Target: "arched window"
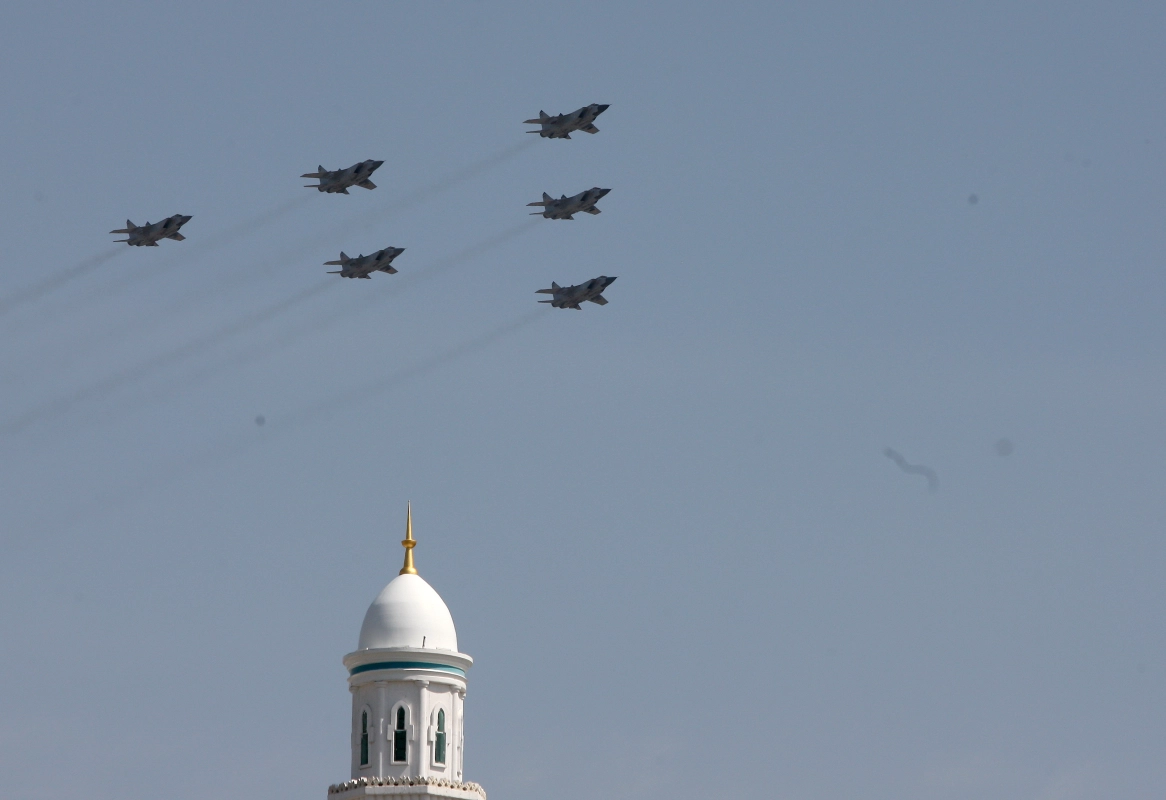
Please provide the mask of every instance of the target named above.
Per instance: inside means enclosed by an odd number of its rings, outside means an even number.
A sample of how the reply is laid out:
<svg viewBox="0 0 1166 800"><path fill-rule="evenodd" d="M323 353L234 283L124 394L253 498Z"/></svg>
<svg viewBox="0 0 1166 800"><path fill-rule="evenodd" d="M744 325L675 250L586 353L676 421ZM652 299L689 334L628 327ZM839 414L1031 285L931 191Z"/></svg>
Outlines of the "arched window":
<svg viewBox="0 0 1166 800"><path fill-rule="evenodd" d="M438 764L445 764L446 760L446 743L445 720L445 714L444 710L439 710L437 718L437 730L435 740L434 761Z"/></svg>
<svg viewBox="0 0 1166 800"><path fill-rule="evenodd" d="M369 742L368 719L368 711L363 711L361 717L360 761L360 766L367 766L369 763Z"/></svg>
<svg viewBox="0 0 1166 800"><path fill-rule="evenodd" d="M393 761L396 763L402 763L407 762L407 752L406 713L404 707L397 708L397 710L393 735Z"/></svg>

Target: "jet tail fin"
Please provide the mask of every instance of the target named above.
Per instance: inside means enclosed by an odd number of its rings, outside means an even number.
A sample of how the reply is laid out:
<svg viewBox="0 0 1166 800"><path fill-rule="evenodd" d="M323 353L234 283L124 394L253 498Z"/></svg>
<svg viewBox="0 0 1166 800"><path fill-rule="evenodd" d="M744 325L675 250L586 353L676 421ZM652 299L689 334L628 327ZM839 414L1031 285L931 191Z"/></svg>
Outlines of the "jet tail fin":
<svg viewBox="0 0 1166 800"><path fill-rule="evenodd" d="M127 219L126 224L128 226L124 229L118 229L109 232L111 233L131 233L136 226L131 221Z"/></svg>
<svg viewBox="0 0 1166 800"><path fill-rule="evenodd" d="M342 274L342 271L330 271L326 274ZM326 262L329 264L336 263L334 262Z"/></svg>
<svg viewBox="0 0 1166 800"><path fill-rule="evenodd" d="M556 282L552 282L552 285L550 289L537 290L536 293L541 293L552 294L557 292L561 290L561 288ZM549 301L539 301L542 302L551 302Z"/></svg>

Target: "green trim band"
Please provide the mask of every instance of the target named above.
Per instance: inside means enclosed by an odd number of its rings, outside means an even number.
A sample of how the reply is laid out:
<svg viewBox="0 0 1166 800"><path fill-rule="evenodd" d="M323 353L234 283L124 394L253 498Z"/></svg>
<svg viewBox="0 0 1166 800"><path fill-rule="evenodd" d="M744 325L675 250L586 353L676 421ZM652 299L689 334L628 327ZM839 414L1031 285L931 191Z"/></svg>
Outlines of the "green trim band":
<svg viewBox="0 0 1166 800"><path fill-rule="evenodd" d="M376 670L393 669L425 669L449 672L465 678L466 674L461 668L426 662L396 661L393 662L379 662L357 666L350 670L350 675Z"/></svg>

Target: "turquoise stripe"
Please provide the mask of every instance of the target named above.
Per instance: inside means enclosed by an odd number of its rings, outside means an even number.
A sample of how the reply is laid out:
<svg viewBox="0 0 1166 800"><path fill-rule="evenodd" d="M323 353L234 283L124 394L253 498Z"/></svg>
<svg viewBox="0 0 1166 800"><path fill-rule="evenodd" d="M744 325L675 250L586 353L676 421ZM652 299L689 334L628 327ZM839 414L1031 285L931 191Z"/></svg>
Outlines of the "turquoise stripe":
<svg viewBox="0 0 1166 800"><path fill-rule="evenodd" d="M425 669L449 672L465 678L466 673L462 669L450 666L425 662L417 662L398 661L394 662L380 662L362 665L355 667L350 670L351 675L373 670L392 669Z"/></svg>

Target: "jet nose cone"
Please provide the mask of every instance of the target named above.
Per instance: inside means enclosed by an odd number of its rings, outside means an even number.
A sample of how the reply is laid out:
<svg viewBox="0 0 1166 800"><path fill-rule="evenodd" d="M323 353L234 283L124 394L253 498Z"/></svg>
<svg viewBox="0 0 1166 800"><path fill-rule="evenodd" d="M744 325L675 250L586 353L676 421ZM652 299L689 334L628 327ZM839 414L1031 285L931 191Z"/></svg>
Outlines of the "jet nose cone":
<svg viewBox="0 0 1166 800"><path fill-rule="evenodd" d="M614 277L605 277L601 279L603 280L605 286L609 285L614 282L618 278Z"/></svg>
<svg viewBox="0 0 1166 800"><path fill-rule="evenodd" d="M604 197L607 194L612 190L610 189L597 189L597 193L600 198Z"/></svg>
<svg viewBox="0 0 1166 800"><path fill-rule="evenodd" d="M596 114L600 114L607 110L610 106L610 104L598 104Z"/></svg>
<svg viewBox="0 0 1166 800"><path fill-rule="evenodd" d="M371 163L373 169L379 168L385 162L382 160L372 160Z"/></svg>

